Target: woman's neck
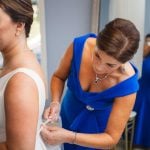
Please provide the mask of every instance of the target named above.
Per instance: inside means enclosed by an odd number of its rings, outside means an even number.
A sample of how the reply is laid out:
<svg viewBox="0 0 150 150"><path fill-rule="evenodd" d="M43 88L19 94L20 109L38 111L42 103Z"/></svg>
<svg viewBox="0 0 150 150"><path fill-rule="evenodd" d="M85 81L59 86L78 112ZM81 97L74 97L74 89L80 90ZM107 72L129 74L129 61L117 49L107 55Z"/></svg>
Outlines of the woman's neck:
<svg viewBox="0 0 150 150"><path fill-rule="evenodd" d="M26 44L22 44L20 43L19 45L15 45L10 48L10 47L6 49L5 48L2 52L2 54L4 61L3 62L3 66L4 68L9 66L13 64L12 62L14 62L12 61L16 59L13 59L17 57L25 51L29 50L29 49Z"/></svg>

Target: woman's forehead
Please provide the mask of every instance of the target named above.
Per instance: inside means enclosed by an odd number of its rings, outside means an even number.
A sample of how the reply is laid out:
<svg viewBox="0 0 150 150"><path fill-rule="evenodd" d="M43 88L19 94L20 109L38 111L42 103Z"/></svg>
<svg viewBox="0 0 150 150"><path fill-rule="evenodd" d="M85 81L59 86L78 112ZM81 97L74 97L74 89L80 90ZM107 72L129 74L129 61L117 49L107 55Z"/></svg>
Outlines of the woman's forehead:
<svg viewBox="0 0 150 150"><path fill-rule="evenodd" d="M122 64L120 62L113 57L109 55L104 51L96 47L95 46L95 51L103 61L105 61L111 64Z"/></svg>

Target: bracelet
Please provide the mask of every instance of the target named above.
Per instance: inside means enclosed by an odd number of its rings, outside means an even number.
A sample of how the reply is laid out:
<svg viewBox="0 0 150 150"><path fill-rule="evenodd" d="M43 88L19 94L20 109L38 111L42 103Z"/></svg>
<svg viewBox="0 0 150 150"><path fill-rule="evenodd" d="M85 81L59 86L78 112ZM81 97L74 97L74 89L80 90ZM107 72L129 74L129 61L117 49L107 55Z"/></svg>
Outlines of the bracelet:
<svg viewBox="0 0 150 150"><path fill-rule="evenodd" d="M72 142L72 144L75 144L76 142L77 136L77 132L74 132L74 138Z"/></svg>
<svg viewBox="0 0 150 150"><path fill-rule="evenodd" d="M57 101L53 101L49 104L55 104L59 105L61 104Z"/></svg>

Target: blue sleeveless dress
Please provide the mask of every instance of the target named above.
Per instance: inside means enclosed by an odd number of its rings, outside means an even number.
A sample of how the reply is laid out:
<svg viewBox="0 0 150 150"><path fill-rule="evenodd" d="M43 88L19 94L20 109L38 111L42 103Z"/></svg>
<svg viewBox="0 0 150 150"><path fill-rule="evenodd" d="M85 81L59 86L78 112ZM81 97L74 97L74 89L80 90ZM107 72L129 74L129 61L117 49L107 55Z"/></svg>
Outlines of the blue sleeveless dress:
<svg viewBox="0 0 150 150"><path fill-rule="evenodd" d="M137 74L138 70L134 67L135 71L135 74L131 77L108 89L101 92L87 92L82 90L79 79L79 74L80 66L84 44L87 38L92 37L96 38L96 34L88 34L83 36L75 38L73 44L73 56L70 74L69 75L67 83L67 89L64 97L62 103L61 112L62 122L62 126L67 129L78 132L79 133L103 133L105 130L108 120L112 107L114 100L116 97L120 97L134 93L138 90ZM76 145L70 144L64 144L64 150L96 150L96 149L84 147Z"/></svg>
<svg viewBox="0 0 150 150"><path fill-rule="evenodd" d="M149 117L150 113L150 55L143 60L142 75L139 81L140 88L137 94L137 97L134 109L137 112L136 123L135 129L134 142L135 145L138 145L145 148L150 148L150 121Z"/></svg>

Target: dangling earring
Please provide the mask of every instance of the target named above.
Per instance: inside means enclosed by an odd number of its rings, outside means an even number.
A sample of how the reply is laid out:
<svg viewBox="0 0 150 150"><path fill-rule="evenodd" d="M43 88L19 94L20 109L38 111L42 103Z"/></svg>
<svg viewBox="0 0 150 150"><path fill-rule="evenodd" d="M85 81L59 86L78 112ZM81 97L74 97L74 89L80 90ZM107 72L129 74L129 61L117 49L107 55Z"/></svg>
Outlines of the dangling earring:
<svg viewBox="0 0 150 150"><path fill-rule="evenodd" d="M17 29L16 30L15 37L16 35L16 37L20 35L21 31L19 28Z"/></svg>
<svg viewBox="0 0 150 150"><path fill-rule="evenodd" d="M15 36L19 36L20 34L20 32L18 31L16 31Z"/></svg>

